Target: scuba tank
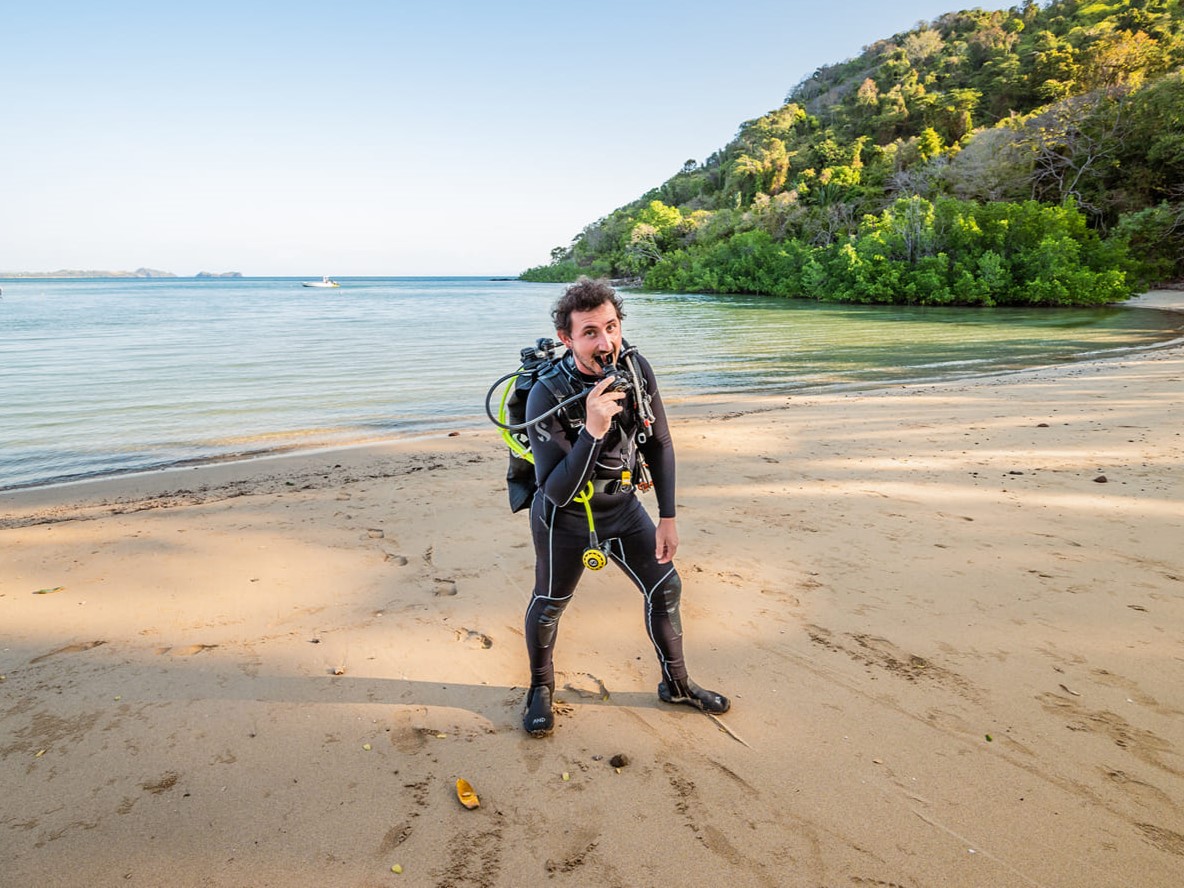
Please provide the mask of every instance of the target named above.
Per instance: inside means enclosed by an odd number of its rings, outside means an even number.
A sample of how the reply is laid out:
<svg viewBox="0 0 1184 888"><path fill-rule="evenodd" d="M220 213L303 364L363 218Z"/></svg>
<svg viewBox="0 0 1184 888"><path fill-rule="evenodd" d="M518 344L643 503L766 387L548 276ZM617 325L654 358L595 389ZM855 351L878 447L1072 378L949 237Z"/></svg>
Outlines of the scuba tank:
<svg viewBox="0 0 1184 888"><path fill-rule="evenodd" d="M499 428L509 450L509 465L507 471L507 482L511 511L516 512L528 506L537 486L527 430L530 424L526 422L526 407L530 392L534 385L542 380L559 402L556 407L534 422L545 419L583 398L586 391L576 392L557 365L561 359L554 354L559 344L547 338L539 338L534 347L522 348L519 368L495 381L487 393L485 404L487 416ZM491 403L495 392L504 382L506 386L503 392L497 418L493 413Z"/></svg>

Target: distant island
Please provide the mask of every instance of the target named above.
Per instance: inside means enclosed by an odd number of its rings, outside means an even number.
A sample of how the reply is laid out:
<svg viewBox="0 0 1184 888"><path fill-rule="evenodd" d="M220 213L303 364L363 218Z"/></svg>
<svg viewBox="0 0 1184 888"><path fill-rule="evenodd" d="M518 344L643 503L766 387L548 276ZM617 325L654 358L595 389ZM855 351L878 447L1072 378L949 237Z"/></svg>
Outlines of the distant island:
<svg viewBox="0 0 1184 888"><path fill-rule="evenodd" d="M0 272L0 278L7 279L73 279L96 278L130 278L137 279L160 278L178 278L175 273L146 268L140 268L134 271L82 270L65 269L49 272ZM243 278L242 272L233 271L218 273L201 271L194 278L206 279L211 278Z"/></svg>
<svg viewBox="0 0 1184 888"><path fill-rule="evenodd" d="M174 278L178 276L170 272L144 268L140 268L135 271L78 270L63 269L51 272L0 272L0 277L9 278Z"/></svg>

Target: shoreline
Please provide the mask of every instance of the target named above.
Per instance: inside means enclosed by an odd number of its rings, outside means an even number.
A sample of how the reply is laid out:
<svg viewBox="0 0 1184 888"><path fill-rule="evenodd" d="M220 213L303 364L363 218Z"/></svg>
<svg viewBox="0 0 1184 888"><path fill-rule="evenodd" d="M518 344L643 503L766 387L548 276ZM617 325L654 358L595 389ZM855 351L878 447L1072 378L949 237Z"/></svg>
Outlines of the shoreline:
<svg viewBox="0 0 1184 888"><path fill-rule="evenodd" d="M986 378L787 398L733 398L703 411L679 404L671 413L679 464L680 569L688 664L696 681L733 696L724 729L698 712L661 704L638 594L618 571L586 575L563 621L557 653L557 731L544 741L525 736L519 718L528 675L520 626L534 574L526 517L506 508L504 446L488 426L448 436L0 493L0 781L9 788L0 817L7 881L16 888L74 883L209 886L297 884L487 886L719 882L745 887L894 884L920 888L1137 884L1144 888L1176 888L1184 852L1184 598L1184 346L1143 353ZM455 799L456 778L471 781L482 807L468 812Z"/></svg>
<svg viewBox="0 0 1184 888"><path fill-rule="evenodd" d="M489 424L480 420L475 424L462 420L430 431L421 430L346 443L286 445L239 454L227 453L186 459L159 465L37 481L6 487L0 486L0 505L7 495L37 490L63 488L161 473L170 474L221 465L273 460L294 456L339 452L435 440L447 436L478 434L489 429ZM1094 363L1137 359L1141 355L1184 347L1184 335L1173 339L1098 357L1087 356L1065 362L1014 369L902 382L833 384L821 390L808 388L788 394L741 394L719 393L670 399L667 404L674 412L701 419L715 410L728 410L730 404L757 401L774 401L853 394L871 394L895 389L982 383L1034 373L1059 371ZM1117 306L1171 312L1184 316L1184 290L1152 290Z"/></svg>

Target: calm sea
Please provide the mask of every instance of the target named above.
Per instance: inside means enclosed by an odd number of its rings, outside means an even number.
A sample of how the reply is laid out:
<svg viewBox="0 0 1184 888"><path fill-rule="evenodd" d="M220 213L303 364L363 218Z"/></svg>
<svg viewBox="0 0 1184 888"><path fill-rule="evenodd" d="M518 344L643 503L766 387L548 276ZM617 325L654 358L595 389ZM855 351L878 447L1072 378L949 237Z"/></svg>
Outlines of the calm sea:
<svg viewBox="0 0 1184 888"><path fill-rule="evenodd" d="M482 278L341 279L340 290L303 289L299 279L0 280L0 489L308 447L332 446L404 435L436 433L480 420L486 391L495 378L515 368L520 348L551 334L548 309L562 287ZM799 301L672 294L628 294L626 336L655 362L666 399L745 393L782 394L976 375L1151 347L1182 336L1180 315L1141 309L985 310L831 306Z"/></svg>

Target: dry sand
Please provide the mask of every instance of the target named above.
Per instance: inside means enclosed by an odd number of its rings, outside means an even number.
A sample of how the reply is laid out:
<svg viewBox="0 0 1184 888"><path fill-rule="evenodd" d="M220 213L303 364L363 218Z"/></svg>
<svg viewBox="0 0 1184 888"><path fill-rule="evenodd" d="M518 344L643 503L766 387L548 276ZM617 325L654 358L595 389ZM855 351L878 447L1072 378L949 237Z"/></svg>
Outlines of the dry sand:
<svg viewBox="0 0 1184 888"><path fill-rule="evenodd" d="M519 729L526 668L521 626L533 570L525 517L505 508L503 448L489 427L455 437L168 472L0 496L0 878L3 886L538 886L1164 886L1184 885L1184 349L1175 347L1131 357L952 384L740 403L727 411L672 405L680 464L681 567L688 662L697 681L733 695L734 709L720 720L656 700L657 671L635 590L614 570L587 576L563 622L557 656L561 703L554 736L535 741ZM453 793L458 776L473 782L482 806L465 811ZM1141 298L1159 305L1184 303L1177 292Z"/></svg>

